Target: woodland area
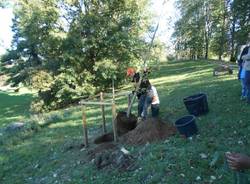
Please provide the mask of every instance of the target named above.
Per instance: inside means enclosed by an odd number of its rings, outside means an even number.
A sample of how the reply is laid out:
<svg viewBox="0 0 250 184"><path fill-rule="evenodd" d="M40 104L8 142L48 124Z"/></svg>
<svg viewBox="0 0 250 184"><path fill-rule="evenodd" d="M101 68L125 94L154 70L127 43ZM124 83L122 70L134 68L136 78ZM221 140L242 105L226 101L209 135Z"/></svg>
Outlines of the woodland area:
<svg viewBox="0 0 250 184"><path fill-rule="evenodd" d="M148 1L142 0L136 1L132 0L112 1L99 1L93 0L89 1L67 0L63 1L59 0L20 0L14 6L14 12L15 16L12 28L14 35L12 43L12 50L2 57L2 62L12 61L16 65L9 72L11 75L11 82L15 85L22 83L38 90L38 97L32 105L32 109L37 111L57 109L64 107L68 104L76 102L81 98L86 97L99 91L106 88L111 87L111 82L114 77L117 85L121 84L124 80L127 67L140 61L147 44L142 37L148 27L147 17L144 12Z"/></svg>
<svg viewBox="0 0 250 184"><path fill-rule="evenodd" d="M13 86L24 85L39 91L32 104L32 111L48 111L62 108L79 100L111 87L114 78L116 87L126 82L126 67L140 67L148 50L148 38L152 37L155 26L152 22L152 14L149 9L150 5L150 0L115 0L109 1L101 0L19 0L12 5L14 14L12 29L14 33L12 41L12 48L5 54L1 58L2 63L15 65L10 69L4 71L10 76L10 82ZM173 42L175 49L175 58L206 59L212 59L216 58L220 60L227 58L235 63L237 53L240 45L245 44L250 30L250 3L246 0L176 0L176 7L180 12L180 16L174 27ZM149 60L157 62L164 54L166 48L161 41L157 40L150 52ZM8 6L8 1L1 1L1 7Z"/></svg>
<svg viewBox="0 0 250 184"><path fill-rule="evenodd" d="M250 4L248 0L202 0L204 1L196 0L177 0L177 6L180 11L181 17L176 23L174 36L176 41L175 46L176 52L181 56L188 56L192 59L202 58L209 59L216 55L216 59L222 60L224 58L229 58L229 60L235 62L240 45L246 44L249 36L250 28Z"/></svg>
<svg viewBox="0 0 250 184"><path fill-rule="evenodd" d="M0 17L3 21L13 18L11 30L13 34L11 46L0 56L0 184L54 184L58 183L123 184L250 184L250 129L249 118L250 92L244 89L250 87L243 79L250 79L250 62L243 78L242 71L238 72L239 67L235 62L242 46L250 43L250 0L30 0L0 0ZM169 13L174 4L176 8L171 17L157 16L161 8ZM158 30L162 18L166 18L167 31ZM141 94L141 79L147 84ZM4 41L1 33L0 42L0 54ZM158 9L151 10L153 3L158 3ZM137 99L138 104L133 106L133 99ZM249 62L244 57L239 59ZM11 15L6 14L7 8Z"/></svg>

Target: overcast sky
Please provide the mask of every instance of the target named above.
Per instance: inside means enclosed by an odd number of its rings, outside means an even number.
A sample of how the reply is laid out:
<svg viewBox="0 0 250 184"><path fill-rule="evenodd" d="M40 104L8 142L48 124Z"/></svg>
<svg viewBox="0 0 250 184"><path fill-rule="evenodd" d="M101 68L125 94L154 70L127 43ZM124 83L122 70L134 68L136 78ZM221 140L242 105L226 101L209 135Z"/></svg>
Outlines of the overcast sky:
<svg viewBox="0 0 250 184"><path fill-rule="evenodd" d="M173 32L173 25L176 20L178 16L178 14L175 9L174 4L175 0L165 0L165 4L164 2L163 4L164 0L152 0L152 10L155 14L154 18L155 26L156 26L159 20L159 29L156 36L158 38L169 46L171 45L170 39L171 35ZM4 53L9 47L10 49L11 41L13 34L11 30L12 20L13 16L11 8L6 8L4 9L0 8L0 23L1 27L0 32L0 55Z"/></svg>

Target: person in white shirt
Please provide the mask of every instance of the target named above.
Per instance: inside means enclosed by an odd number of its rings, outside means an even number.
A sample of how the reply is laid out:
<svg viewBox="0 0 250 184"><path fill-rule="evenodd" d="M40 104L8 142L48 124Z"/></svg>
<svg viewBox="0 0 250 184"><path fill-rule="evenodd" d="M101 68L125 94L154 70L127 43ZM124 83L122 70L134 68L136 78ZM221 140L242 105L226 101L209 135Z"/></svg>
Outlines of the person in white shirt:
<svg viewBox="0 0 250 184"><path fill-rule="evenodd" d="M147 89L146 98L144 103L143 110L141 114L142 119L146 119L147 117L147 111L149 106L151 106L151 109L152 117L158 117L159 115L159 106L160 102L158 94L156 88L150 84L150 83L147 79Z"/></svg>

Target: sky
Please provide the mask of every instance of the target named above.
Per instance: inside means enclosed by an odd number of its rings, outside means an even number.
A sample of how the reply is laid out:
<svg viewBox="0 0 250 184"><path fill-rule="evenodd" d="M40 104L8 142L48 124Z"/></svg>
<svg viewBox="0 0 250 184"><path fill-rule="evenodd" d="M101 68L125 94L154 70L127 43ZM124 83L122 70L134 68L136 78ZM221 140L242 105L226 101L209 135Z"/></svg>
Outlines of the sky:
<svg viewBox="0 0 250 184"><path fill-rule="evenodd" d="M156 35L156 39L158 39L165 43L167 46L171 46L170 38L173 32L173 27L174 23L178 16L178 11L177 13L174 4L175 0L152 0L152 4L151 7L154 14L154 17L155 27L159 21L159 28ZM4 9L0 8L0 23L1 27L0 32L0 55L5 53L7 48L8 50L11 46L11 42L13 34L11 30L12 21L13 15L11 7Z"/></svg>
<svg viewBox="0 0 250 184"><path fill-rule="evenodd" d="M154 22L155 22L157 26L158 21L159 23L159 28L157 32L156 38L157 38L163 42L168 46L171 46L172 44L170 40L171 36L174 31L174 24L178 18L179 16L179 14L175 7L175 1L177 0L152 0L152 10L155 14Z"/></svg>
<svg viewBox="0 0 250 184"><path fill-rule="evenodd" d="M0 32L0 55L4 53L8 47L9 49L10 47L13 34L11 30L12 20L13 16L12 9L10 8L6 8L4 9L0 8L0 23L1 27Z"/></svg>

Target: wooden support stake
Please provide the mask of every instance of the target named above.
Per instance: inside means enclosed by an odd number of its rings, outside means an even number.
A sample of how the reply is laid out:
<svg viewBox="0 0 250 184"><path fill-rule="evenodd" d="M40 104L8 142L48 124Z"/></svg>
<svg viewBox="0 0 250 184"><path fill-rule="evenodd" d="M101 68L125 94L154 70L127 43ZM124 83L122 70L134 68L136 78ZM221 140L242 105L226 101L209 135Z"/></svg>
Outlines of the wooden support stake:
<svg viewBox="0 0 250 184"><path fill-rule="evenodd" d="M131 98L132 94L130 94L132 93L128 94L128 109L129 107L131 102ZM129 113L128 111L128 114L132 113L131 112L131 108Z"/></svg>
<svg viewBox="0 0 250 184"><path fill-rule="evenodd" d="M114 78L113 76L112 83L112 95L113 93L112 98L114 102L115 99L115 93L114 82Z"/></svg>
<svg viewBox="0 0 250 184"><path fill-rule="evenodd" d="M90 102L84 101L80 101L80 104L83 105L112 105L112 102Z"/></svg>
<svg viewBox="0 0 250 184"><path fill-rule="evenodd" d="M106 126L105 111L104 107L105 107L103 104L101 106L102 118L103 126L102 124L103 132L104 133L106 133ZM103 99L103 94L101 91L100 96L100 102L102 103L103 102L104 98Z"/></svg>
<svg viewBox="0 0 250 184"><path fill-rule="evenodd" d="M116 118L116 107L114 102L112 105L112 122L114 137L114 141L117 142L117 129L115 120Z"/></svg>
<svg viewBox="0 0 250 184"><path fill-rule="evenodd" d="M82 108L82 116L83 126L84 140L85 147L88 147L88 136L87 127L86 116L85 109L85 105L83 105Z"/></svg>

